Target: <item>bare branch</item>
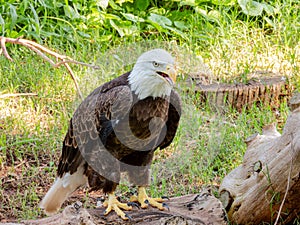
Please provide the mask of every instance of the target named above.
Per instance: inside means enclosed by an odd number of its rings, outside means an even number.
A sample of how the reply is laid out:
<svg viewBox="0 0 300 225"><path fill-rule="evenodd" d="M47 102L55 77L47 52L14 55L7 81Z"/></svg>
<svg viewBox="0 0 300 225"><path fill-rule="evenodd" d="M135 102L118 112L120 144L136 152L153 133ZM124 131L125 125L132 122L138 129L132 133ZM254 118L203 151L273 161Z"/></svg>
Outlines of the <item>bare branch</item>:
<svg viewBox="0 0 300 225"><path fill-rule="evenodd" d="M70 57L63 55L57 53L33 41L28 40L19 38L16 39L12 38L8 38L1 36L0 37L0 43L1 45L0 54L4 53L3 54L4 56L11 61L13 61L13 60L7 52L5 44L8 43L19 44L24 46L30 49L35 52L40 56L46 61L50 63L52 66L56 68L62 65L64 65L70 74L73 80L78 93L81 99L83 99L83 97L82 92L81 92L76 78L71 68L67 63L71 63L89 67L96 69L100 68L97 66L81 62L75 60ZM54 57L55 57L57 62L55 62L45 54L48 54Z"/></svg>
<svg viewBox="0 0 300 225"><path fill-rule="evenodd" d="M47 53L53 56L62 60L63 59L68 59L72 60L73 59L69 57L64 55L59 54L41 45L36 43L36 42L24 39L20 39L18 40L22 43L24 43L24 42L29 44L41 50L42 51Z"/></svg>
<svg viewBox="0 0 300 225"><path fill-rule="evenodd" d="M88 67L90 67L94 69L100 69L100 67L98 66L85 63L72 60L64 60L66 61L61 61L55 64L54 67L58 67L63 64L69 63L82 65Z"/></svg>
<svg viewBox="0 0 300 225"><path fill-rule="evenodd" d="M74 74L70 66L68 65L70 64L65 63L64 66L66 67L70 74L74 82L75 86L77 89L78 93L82 100L83 100L83 96L81 92L78 84Z"/></svg>
<svg viewBox="0 0 300 225"><path fill-rule="evenodd" d="M39 50L33 46L30 45L26 43L23 43L22 45L29 48L30 49L34 51L45 60L49 62L51 65L55 67L55 62L48 57Z"/></svg>
<svg viewBox="0 0 300 225"><path fill-rule="evenodd" d="M12 94L4 94L0 95L0 99L13 97L28 96L37 96L37 94L35 93L14 93Z"/></svg>
<svg viewBox="0 0 300 225"><path fill-rule="evenodd" d="M8 53L6 49L5 42L6 44L6 38L4 37L0 37L1 48L4 55L8 60L13 61L13 60Z"/></svg>

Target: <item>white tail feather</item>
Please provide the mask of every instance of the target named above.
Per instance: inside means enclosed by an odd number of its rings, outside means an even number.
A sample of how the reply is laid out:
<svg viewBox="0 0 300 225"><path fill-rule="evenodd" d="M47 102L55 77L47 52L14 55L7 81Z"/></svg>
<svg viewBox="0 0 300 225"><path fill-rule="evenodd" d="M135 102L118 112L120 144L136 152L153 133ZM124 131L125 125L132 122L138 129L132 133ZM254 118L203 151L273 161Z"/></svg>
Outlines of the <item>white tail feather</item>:
<svg viewBox="0 0 300 225"><path fill-rule="evenodd" d="M79 187L87 183L87 178L83 173L83 168L81 165L77 170L76 172L71 175L69 174L71 173L67 173L61 178L57 178L53 185L52 185L39 205L40 208L44 209L44 210L47 215L51 215L56 213L60 208L61 206L71 193L73 192Z"/></svg>

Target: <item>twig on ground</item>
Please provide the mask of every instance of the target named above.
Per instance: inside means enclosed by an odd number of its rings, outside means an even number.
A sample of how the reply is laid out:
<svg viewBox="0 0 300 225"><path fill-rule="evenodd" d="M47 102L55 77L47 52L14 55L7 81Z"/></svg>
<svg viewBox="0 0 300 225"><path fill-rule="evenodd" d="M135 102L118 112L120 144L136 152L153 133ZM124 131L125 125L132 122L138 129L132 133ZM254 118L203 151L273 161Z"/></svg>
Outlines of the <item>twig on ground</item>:
<svg viewBox="0 0 300 225"><path fill-rule="evenodd" d="M6 38L2 37L0 37L1 49L1 51L2 49L1 54L3 53L6 58L11 61L13 61L13 60L9 55L6 49L5 42L6 44Z"/></svg>
<svg viewBox="0 0 300 225"><path fill-rule="evenodd" d="M62 65L64 65L67 69L71 76L75 84L75 86L79 95L82 100L83 98L82 92L81 92L76 78L71 68L68 63L78 64L84 66L91 67L95 69L97 69L100 67L92 65L77 61L67 56L59 54L41 45L36 43L36 42L24 39L18 38L17 39L0 36L0 45L1 43L0 56L3 52L3 54L8 60L13 61L12 57L8 54L6 47L6 43L20 44L30 49L35 52L40 56L46 61L50 63L52 66L56 68ZM56 58L56 62L55 62L45 54L48 54L55 57Z"/></svg>
<svg viewBox="0 0 300 225"><path fill-rule="evenodd" d="M0 95L0 99L5 98L15 97L26 96L37 96L37 94L35 93L15 93L11 94L4 94Z"/></svg>

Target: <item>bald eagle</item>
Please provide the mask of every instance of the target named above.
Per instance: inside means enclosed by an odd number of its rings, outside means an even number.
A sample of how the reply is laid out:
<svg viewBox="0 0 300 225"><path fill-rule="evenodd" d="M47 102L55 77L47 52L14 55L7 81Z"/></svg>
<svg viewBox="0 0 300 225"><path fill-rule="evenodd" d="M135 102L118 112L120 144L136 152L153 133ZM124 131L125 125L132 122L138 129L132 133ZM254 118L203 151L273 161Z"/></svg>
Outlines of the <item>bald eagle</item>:
<svg viewBox="0 0 300 225"><path fill-rule="evenodd" d="M116 197L114 193L119 182L121 173L127 173L130 182L138 187L138 194L131 197L129 202L139 202L142 208L147 208L148 204L163 211L165 207L162 198L152 198L147 195L145 188L149 185L150 175L150 166L155 150L166 148L173 141L179 122L181 114L181 101L179 95L173 88L177 76L173 58L168 52L162 49L153 49L142 54L137 60L132 70L108 82L97 88L83 100L72 117L63 143L62 152L58 166L56 180L40 203L40 207L49 215L57 212L63 203L71 193L81 186L88 184L91 190L101 190L109 196L103 204L106 208L104 216L114 210L122 219L126 220L130 217L122 210L132 210L132 204L121 203Z"/></svg>

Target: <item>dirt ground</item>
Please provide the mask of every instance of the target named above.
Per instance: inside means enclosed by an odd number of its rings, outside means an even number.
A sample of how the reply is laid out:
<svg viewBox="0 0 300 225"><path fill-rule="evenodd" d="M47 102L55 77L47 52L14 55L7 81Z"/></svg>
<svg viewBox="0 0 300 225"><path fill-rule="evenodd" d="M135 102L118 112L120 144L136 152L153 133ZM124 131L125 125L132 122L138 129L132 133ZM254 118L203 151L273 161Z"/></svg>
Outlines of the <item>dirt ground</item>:
<svg viewBox="0 0 300 225"><path fill-rule="evenodd" d="M14 222L21 219L28 219L29 215L27 210L31 208L36 211L35 216L37 218L45 217L42 211L38 211L38 204L52 184L55 174L50 172L48 177L44 170L48 167L49 157L45 156L39 158L38 166L35 159L32 159L30 155L28 155L26 160L20 161L13 156L13 155L7 155L6 160L0 171L0 182L1 186L0 191L0 222ZM103 198L103 192L90 192L87 197L88 188L81 188L73 193L65 203L62 208L78 200L83 201L92 207L96 206L98 196ZM24 170L31 171L31 174L25 174ZM34 168L34 172L30 170Z"/></svg>

